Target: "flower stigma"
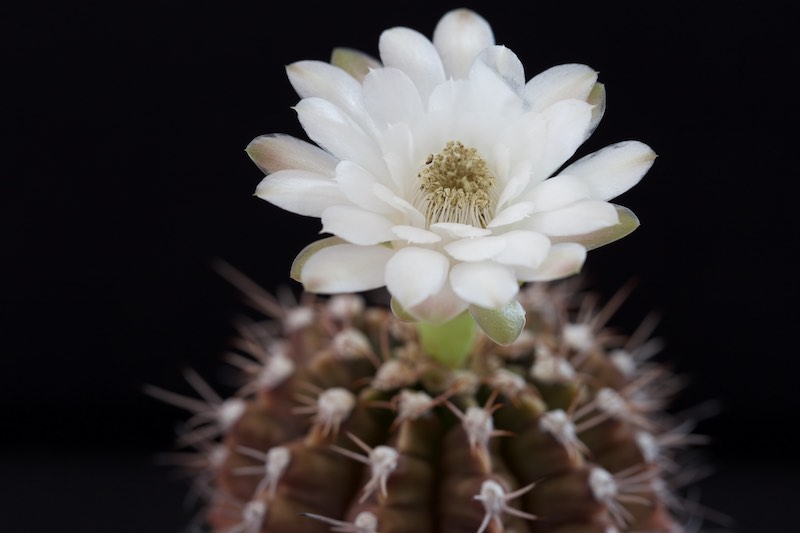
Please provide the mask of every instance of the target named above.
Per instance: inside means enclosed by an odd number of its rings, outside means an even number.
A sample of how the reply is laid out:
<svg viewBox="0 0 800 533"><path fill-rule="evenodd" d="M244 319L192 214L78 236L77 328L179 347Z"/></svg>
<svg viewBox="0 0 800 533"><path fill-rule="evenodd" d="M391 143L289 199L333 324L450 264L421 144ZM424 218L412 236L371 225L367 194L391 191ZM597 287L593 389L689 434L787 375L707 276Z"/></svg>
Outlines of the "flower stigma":
<svg viewBox="0 0 800 533"><path fill-rule="evenodd" d="M459 223L485 228L492 219L497 199L495 188L496 179L489 169L487 164L475 148L465 147L460 141L449 141L443 150L435 155L429 155L423 168L418 174L419 186L413 204L426 216L426 229L435 223Z"/></svg>

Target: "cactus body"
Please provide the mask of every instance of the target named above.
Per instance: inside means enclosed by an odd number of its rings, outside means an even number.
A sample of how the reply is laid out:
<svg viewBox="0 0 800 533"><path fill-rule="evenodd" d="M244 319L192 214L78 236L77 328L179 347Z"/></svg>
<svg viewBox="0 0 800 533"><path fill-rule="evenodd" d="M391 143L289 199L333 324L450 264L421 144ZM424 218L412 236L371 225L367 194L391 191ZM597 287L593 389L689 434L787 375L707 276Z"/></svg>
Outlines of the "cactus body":
<svg viewBox="0 0 800 533"><path fill-rule="evenodd" d="M366 306L360 297L349 295L321 298L291 306L279 306L249 286L251 300L270 320L241 324L231 360L242 372L244 384L235 396L245 407L213 437L190 442L199 451L215 449L216 464L204 470L205 521L214 533L303 532L459 533L490 532L568 533L683 532L681 511L668 488L670 469L683 442L676 421L665 413L673 377L662 365L636 355L647 338L609 334L603 310L591 308L592 297L571 281L522 289L520 300L527 312L526 330L514 344L501 347L480 335L464 367L448 368L427 355L421 347L415 325L402 322L383 306Z"/></svg>

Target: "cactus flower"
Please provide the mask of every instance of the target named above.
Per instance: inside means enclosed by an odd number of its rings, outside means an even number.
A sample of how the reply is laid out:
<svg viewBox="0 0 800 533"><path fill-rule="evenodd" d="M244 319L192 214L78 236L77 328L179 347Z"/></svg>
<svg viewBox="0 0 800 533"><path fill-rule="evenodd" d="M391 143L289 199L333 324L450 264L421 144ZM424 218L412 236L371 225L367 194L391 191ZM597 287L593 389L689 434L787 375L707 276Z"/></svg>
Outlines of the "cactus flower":
<svg viewBox="0 0 800 533"><path fill-rule="evenodd" d="M330 62L303 60L287 66L288 78L301 99L295 107L300 123L313 144L284 134L261 135L246 150L266 175L256 189L257 196L293 213L321 218L322 232L332 235L307 246L296 259L291 274L310 292L325 294L358 292L386 286L393 299L393 309L411 319L441 325L468 309L475 315L484 310L508 310L523 282L557 280L579 272L588 250L625 236L639 225L632 211L608 202L637 183L652 165L656 154L644 143L626 140L566 164L599 123L605 108L605 91L596 71L581 63L556 66L526 80L522 63L510 49L496 44L492 29L480 15L463 8L447 13L438 23L431 39L412 29L398 26L382 32L378 44L380 60L357 51L338 49Z"/></svg>

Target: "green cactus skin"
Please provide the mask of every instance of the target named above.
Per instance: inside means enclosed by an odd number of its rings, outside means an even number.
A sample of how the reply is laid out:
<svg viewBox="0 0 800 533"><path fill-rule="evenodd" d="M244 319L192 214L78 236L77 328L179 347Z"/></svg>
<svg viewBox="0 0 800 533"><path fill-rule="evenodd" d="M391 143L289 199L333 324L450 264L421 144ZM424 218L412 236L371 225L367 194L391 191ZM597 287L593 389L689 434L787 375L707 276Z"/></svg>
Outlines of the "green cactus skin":
<svg viewBox="0 0 800 533"><path fill-rule="evenodd" d="M440 533L511 532L546 533L680 532L686 518L670 490L670 464L675 464L690 435L665 410L675 377L663 366L635 355L646 339L614 334L603 326L610 307L595 309L596 296L580 289L575 281L524 287L519 298L527 313L526 330L514 345L500 346L480 335L464 368L450 370L425 354L414 325L402 322L383 306L366 306L361 296L307 297L302 304L281 304L228 270L229 277L246 293L254 307L267 315L267 320L241 323L230 360L242 371L243 387L233 396L245 402L209 439L183 439L203 454L216 453L198 478L205 496L204 521L213 533L270 533L342 531L360 533Z"/></svg>

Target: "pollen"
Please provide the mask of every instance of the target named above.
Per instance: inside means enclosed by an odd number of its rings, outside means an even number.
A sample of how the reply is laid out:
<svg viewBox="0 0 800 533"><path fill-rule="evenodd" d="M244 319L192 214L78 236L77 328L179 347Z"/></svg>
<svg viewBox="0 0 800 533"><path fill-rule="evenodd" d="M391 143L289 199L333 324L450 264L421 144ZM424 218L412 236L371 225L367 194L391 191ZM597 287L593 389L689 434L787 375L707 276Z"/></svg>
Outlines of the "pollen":
<svg viewBox="0 0 800 533"><path fill-rule="evenodd" d="M426 217L426 225L443 222L468 224L476 227L485 228L493 217L497 199L497 193L495 189L496 179L487 164L475 148L470 148L457 141L449 141L441 153L429 155L422 169L418 174L419 186L415 196L414 204Z"/></svg>

